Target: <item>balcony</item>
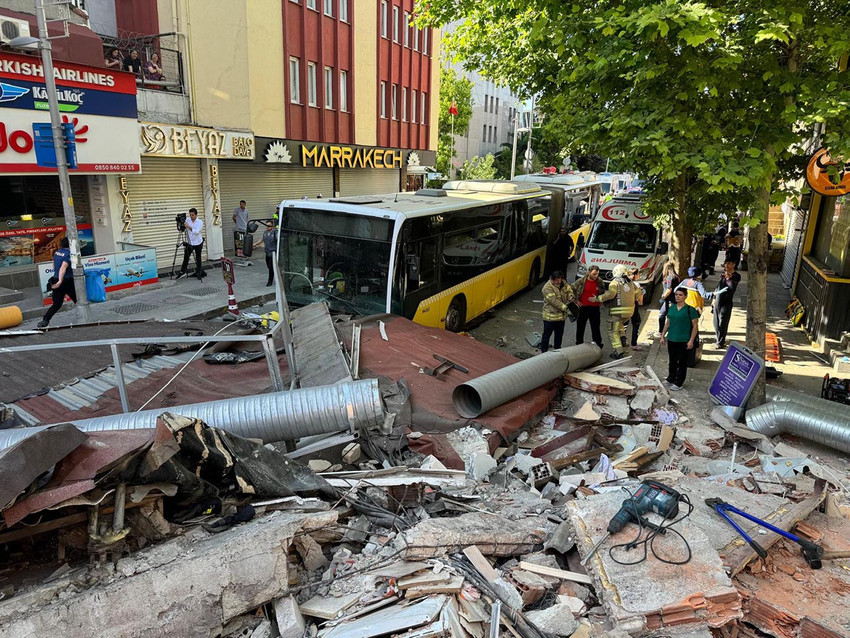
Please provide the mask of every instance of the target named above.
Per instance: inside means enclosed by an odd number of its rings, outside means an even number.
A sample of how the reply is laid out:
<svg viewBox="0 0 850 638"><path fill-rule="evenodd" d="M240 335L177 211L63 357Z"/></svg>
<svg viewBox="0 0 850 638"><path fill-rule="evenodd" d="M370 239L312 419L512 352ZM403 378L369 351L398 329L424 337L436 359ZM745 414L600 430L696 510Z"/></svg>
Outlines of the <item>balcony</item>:
<svg viewBox="0 0 850 638"><path fill-rule="evenodd" d="M105 50L118 49L122 61L130 57L132 51L137 51L140 63L137 75L137 103L139 120L174 124L187 123L191 120L188 90L184 69L182 54L178 48L178 35L173 33L150 35L123 33L117 38L103 37Z"/></svg>

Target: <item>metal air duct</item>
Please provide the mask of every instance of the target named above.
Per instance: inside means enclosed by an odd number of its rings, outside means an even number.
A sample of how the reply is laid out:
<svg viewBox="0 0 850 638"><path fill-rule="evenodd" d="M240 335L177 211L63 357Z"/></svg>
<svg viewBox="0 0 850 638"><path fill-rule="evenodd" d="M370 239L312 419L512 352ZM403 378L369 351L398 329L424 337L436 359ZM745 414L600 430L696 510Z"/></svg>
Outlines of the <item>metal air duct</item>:
<svg viewBox="0 0 850 638"><path fill-rule="evenodd" d="M585 368L594 364L601 358L601 349L593 343L578 345L551 351L538 355L484 375L456 387L453 392L452 399L457 412L465 418L475 418L488 411L567 373Z"/></svg>
<svg viewBox="0 0 850 638"><path fill-rule="evenodd" d="M377 379L365 379L352 382L179 406L74 421L70 422L83 431L97 431L154 428L159 415L167 411L180 415L200 419L209 425L243 437L259 438L266 442L295 439L306 436L336 432L352 429L381 426L384 421L383 403ZM0 449L4 449L50 425L0 431Z"/></svg>
<svg viewBox="0 0 850 638"><path fill-rule="evenodd" d="M786 432L799 436L846 453L850 453L850 417L823 410L819 408L791 401L774 401L746 411L746 424L749 429L767 436L773 436Z"/></svg>

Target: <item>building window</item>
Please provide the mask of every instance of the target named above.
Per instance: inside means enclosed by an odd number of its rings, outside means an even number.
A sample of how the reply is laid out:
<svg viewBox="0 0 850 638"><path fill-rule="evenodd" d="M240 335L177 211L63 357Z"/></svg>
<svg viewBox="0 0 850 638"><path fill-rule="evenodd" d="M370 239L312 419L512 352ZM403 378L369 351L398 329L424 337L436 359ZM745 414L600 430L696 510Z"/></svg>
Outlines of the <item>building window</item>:
<svg viewBox="0 0 850 638"><path fill-rule="evenodd" d="M317 10L317 0L306 0L306 4L307 8L315 10Z"/></svg>
<svg viewBox="0 0 850 638"><path fill-rule="evenodd" d="M422 125L427 124L427 112L426 108L427 100L427 93L423 91L421 94L421 116L420 121Z"/></svg>
<svg viewBox="0 0 850 638"><path fill-rule="evenodd" d="M494 127L494 140L492 141L497 142L498 140L498 127Z"/></svg>
<svg viewBox="0 0 850 638"><path fill-rule="evenodd" d="M290 67L290 99L292 103L299 104L301 103L300 89L300 60L296 57L290 57L289 63Z"/></svg>
<svg viewBox="0 0 850 638"><path fill-rule="evenodd" d="M482 142L486 142L487 140L487 126L486 124L482 126Z"/></svg>
<svg viewBox="0 0 850 638"><path fill-rule="evenodd" d="M499 100L498 96L495 100L495 114L498 114L499 112Z"/></svg>
<svg viewBox="0 0 850 638"><path fill-rule="evenodd" d="M420 29L414 27L413 42L413 46L414 50L418 51L419 49L419 43Z"/></svg>
<svg viewBox="0 0 850 638"><path fill-rule="evenodd" d="M388 36L388 24L387 20L388 16L388 11L387 2L383 1L381 4L381 33L382 37L387 38Z"/></svg>
<svg viewBox="0 0 850 638"><path fill-rule="evenodd" d="M329 109L333 109L333 69L330 67L324 67L324 91L325 99L324 97L325 108Z"/></svg>
<svg viewBox="0 0 850 638"><path fill-rule="evenodd" d="M410 16L409 12L404 12L404 21L403 25L404 31L404 47L409 47L410 20Z"/></svg>
<svg viewBox="0 0 850 638"><path fill-rule="evenodd" d="M422 52L424 55L428 55L429 39L429 30L424 28L422 35Z"/></svg>
<svg viewBox="0 0 850 638"><path fill-rule="evenodd" d="M405 86L402 90L402 120L407 122L408 118L407 111L407 106L408 90Z"/></svg>
<svg viewBox="0 0 850 638"><path fill-rule="evenodd" d="M395 43L399 43L399 8L394 6L393 9L393 40Z"/></svg>
<svg viewBox="0 0 850 638"><path fill-rule="evenodd" d="M317 106L317 88L316 84L317 80L316 71L316 64L313 62L308 62L307 67L308 97L308 102L309 106Z"/></svg>
<svg viewBox="0 0 850 638"><path fill-rule="evenodd" d="M339 17L340 21L348 23L348 0L339 0Z"/></svg>
<svg viewBox="0 0 850 638"><path fill-rule="evenodd" d="M380 118L386 118L386 83L382 81L380 84Z"/></svg>
<svg viewBox="0 0 850 638"><path fill-rule="evenodd" d="M393 120L398 120L397 109L397 85L393 83L392 87L391 98L391 111Z"/></svg>
<svg viewBox="0 0 850 638"><path fill-rule="evenodd" d="M347 71L340 71L339 84L339 109L344 112L348 112L347 91Z"/></svg>
<svg viewBox="0 0 850 638"><path fill-rule="evenodd" d="M812 249L811 256L823 266L835 272L835 277L850 277L850 194L837 197L822 197L821 212L818 219L814 245Z"/></svg>
<svg viewBox="0 0 850 638"><path fill-rule="evenodd" d="M489 111L489 96L487 95L485 95L484 106L484 111L487 112Z"/></svg>
<svg viewBox="0 0 850 638"><path fill-rule="evenodd" d="M324 13L326 16L333 17L333 0L324 0Z"/></svg>
<svg viewBox="0 0 850 638"><path fill-rule="evenodd" d="M411 119L412 123L417 123L417 91L412 89L411 112Z"/></svg>

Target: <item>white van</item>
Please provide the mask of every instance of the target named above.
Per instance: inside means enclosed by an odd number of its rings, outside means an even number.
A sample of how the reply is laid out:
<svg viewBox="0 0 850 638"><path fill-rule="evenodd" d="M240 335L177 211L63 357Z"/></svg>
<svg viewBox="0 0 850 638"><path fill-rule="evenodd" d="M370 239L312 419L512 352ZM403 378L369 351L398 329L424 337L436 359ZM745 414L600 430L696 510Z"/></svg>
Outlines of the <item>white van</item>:
<svg viewBox="0 0 850 638"><path fill-rule="evenodd" d="M613 268L618 264L639 269L637 280L650 295L656 282L660 280L669 249L668 243L662 240L662 233L653 225L651 217L642 210L643 197L639 194L619 196L602 205L594 221L585 247L579 259L577 277L583 276L591 265L599 266L601 277L606 281L611 281Z"/></svg>

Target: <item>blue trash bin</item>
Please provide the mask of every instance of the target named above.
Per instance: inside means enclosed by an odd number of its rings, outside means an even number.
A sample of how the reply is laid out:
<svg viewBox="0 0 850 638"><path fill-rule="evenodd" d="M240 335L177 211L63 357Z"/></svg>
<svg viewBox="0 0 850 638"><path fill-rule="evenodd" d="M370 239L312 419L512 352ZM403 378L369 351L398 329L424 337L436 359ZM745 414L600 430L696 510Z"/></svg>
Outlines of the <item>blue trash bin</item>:
<svg viewBox="0 0 850 638"><path fill-rule="evenodd" d="M89 302L98 303L106 301L106 294L104 277L109 275L110 269L85 269L86 294Z"/></svg>

